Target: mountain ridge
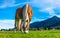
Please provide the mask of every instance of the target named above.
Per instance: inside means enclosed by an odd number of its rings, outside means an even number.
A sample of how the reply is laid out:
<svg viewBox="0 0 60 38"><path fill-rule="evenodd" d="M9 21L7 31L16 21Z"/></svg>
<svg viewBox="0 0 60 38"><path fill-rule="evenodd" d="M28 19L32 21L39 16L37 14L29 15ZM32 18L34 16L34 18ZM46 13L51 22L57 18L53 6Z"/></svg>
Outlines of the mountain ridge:
<svg viewBox="0 0 60 38"><path fill-rule="evenodd" d="M47 28L45 27L49 28L47 27L53 27L53 28L57 26L60 26L60 18L56 16L54 16L50 18L40 22L35 22L30 24L30 28Z"/></svg>

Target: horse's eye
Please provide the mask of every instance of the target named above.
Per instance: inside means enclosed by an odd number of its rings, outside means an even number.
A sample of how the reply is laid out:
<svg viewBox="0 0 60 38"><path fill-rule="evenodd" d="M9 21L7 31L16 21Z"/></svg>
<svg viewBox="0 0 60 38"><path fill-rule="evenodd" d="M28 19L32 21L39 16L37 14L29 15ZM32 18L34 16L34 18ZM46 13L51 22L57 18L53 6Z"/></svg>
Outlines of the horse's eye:
<svg viewBox="0 0 60 38"><path fill-rule="evenodd" d="M25 21L28 22L28 20Z"/></svg>

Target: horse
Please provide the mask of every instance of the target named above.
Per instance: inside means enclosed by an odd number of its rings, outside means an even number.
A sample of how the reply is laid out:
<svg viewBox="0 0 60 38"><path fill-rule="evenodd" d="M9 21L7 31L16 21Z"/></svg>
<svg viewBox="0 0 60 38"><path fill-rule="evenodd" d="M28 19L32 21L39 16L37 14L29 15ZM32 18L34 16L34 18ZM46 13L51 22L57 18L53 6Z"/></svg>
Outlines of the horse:
<svg viewBox="0 0 60 38"><path fill-rule="evenodd" d="M32 18L33 12L31 7L29 7L31 6L27 4L25 5L21 8L19 8L16 10L15 21L15 29L16 29L25 33L28 33L29 32L29 28L30 22Z"/></svg>

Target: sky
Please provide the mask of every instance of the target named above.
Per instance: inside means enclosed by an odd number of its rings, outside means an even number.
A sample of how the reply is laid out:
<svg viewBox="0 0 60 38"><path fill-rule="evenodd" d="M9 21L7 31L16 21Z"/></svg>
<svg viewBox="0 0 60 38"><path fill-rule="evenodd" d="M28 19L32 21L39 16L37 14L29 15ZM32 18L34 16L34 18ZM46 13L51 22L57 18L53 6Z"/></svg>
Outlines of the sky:
<svg viewBox="0 0 60 38"><path fill-rule="evenodd" d="M28 3L31 7L33 11L33 16L31 22L32 23L37 21L41 21L45 20L54 16L56 16L60 18L60 0L0 0L0 29L5 29L14 28L14 24L15 18L16 9L19 8L23 7L24 5Z"/></svg>

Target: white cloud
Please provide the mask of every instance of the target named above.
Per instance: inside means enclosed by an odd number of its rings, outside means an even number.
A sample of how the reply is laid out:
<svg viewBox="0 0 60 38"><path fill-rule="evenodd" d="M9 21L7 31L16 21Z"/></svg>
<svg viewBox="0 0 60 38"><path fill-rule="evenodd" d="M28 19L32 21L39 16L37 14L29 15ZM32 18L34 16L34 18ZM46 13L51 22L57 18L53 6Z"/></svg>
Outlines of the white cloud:
<svg viewBox="0 0 60 38"><path fill-rule="evenodd" d="M60 0L34 0L31 2L33 2L35 6L44 8L51 7L60 7Z"/></svg>
<svg viewBox="0 0 60 38"><path fill-rule="evenodd" d="M56 16L60 18L60 15L56 15Z"/></svg>
<svg viewBox="0 0 60 38"><path fill-rule="evenodd" d="M0 8L3 8L14 5L16 1L14 0L4 0L2 4L1 6L0 4Z"/></svg>
<svg viewBox="0 0 60 38"><path fill-rule="evenodd" d="M14 28L14 20L0 20L0 29L5 29Z"/></svg>
<svg viewBox="0 0 60 38"><path fill-rule="evenodd" d="M39 11L45 11L43 12L47 11L47 14L48 12L50 16L55 16L56 15L54 10L52 9L54 8L49 7L51 8L46 8Z"/></svg>
<svg viewBox="0 0 60 38"><path fill-rule="evenodd" d="M60 0L35 0L33 1L33 5L31 5L40 8L40 10L38 10L43 12L43 11L47 11L50 14L50 16L53 16L57 14L55 13L54 9L56 9L56 8L60 8ZM42 11L42 10L44 10Z"/></svg>
<svg viewBox="0 0 60 38"><path fill-rule="evenodd" d="M1 6L0 4L0 8L12 7L22 5L28 3L33 3L31 2L26 2L15 4L16 2L16 0L4 0L4 2L2 4Z"/></svg>

